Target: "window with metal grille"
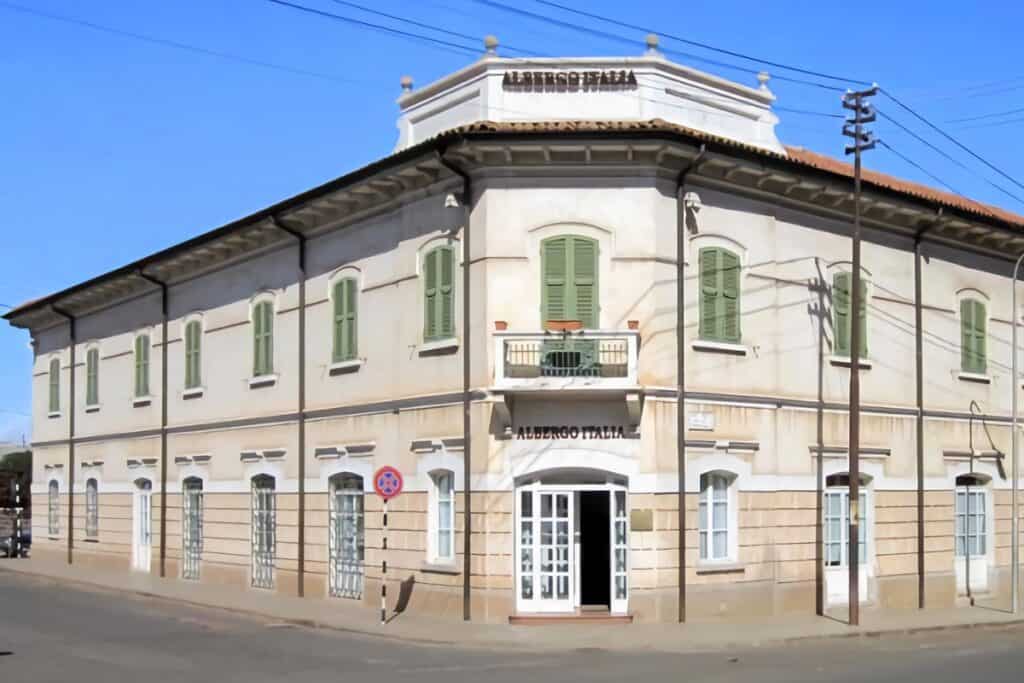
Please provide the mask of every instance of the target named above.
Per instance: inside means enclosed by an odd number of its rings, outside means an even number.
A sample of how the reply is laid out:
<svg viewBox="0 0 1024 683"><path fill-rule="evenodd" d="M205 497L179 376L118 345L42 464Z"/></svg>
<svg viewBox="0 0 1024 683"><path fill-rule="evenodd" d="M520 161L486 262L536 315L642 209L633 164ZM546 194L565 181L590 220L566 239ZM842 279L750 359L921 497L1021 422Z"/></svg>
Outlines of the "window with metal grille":
<svg viewBox="0 0 1024 683"><path fill-rule="evenodd" d="M48 487L48 534L55 537L60 532L59 506L59 484L55 481L50 481Z"/></svg>
<svg viewBox="0 0 1024 683"><path fill-rule="evenodd" d="M274 570L276 550L276 516L275 479L268 475L258 475L252 479L252 583L253 587L272 588L274 584Z"/></svg>
<svg viewBox="0 0 1024 683"><path fill-rule="evenodd" d="M183 483L183 506L182 525L183 561L182 574L183 578L195 580L199 578L200 565L203 542L203 485L202 480L196 477L189 477Z"/></svg>
<svg viewBox="0 0 1024 683"><path fill-rule="evenodd" d="M364 540L364 486L362 477L351 473L342 473L332 477L330 481L330 510L329 531L330 589L331 595L359 599L363 596L364 560L365 553Z"/></svg>
<svg viewBox="0 0 1024 683"><path fill-rule="evenodd" d="M99 534L98 484L96 478L89 478L86 483L85 508L85 529L86 537L91 538L97 538Z"/></svg>

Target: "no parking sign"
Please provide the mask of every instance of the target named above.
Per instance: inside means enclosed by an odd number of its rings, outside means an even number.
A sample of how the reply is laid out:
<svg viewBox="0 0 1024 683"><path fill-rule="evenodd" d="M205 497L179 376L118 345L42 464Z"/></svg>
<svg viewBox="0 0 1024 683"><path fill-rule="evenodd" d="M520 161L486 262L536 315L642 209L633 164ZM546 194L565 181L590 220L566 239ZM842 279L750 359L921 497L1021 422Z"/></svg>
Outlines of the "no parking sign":
<svg viewBox="0 0 1024 683"><path fill-rule="evenodd" d="M382 466L374 473L373 480L374 491L383 499L382 532L382 571L381 594L381 623L386 624L387 566L386 553L387 549L388 507L388 501L402 492L403 480L401 473L395 468L391 466Z"/></svg>
<svg viewBox="0 0 1024 683"><path fill-rule="evenodd" d="M403 479L401 474L396 468L389 466L383 466L376 471L374 475L374 489L377 494L386 501L396 496L401 492L403 485Z"/></svg>

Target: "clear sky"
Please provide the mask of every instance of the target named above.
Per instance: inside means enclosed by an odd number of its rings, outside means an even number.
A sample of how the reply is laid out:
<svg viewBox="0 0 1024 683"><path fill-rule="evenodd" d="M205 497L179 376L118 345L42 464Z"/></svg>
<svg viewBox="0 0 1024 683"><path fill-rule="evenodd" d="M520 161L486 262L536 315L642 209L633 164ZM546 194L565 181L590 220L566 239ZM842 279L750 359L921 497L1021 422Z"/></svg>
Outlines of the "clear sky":
<svg viewBox="0 0 1024 683"><path fill-rule="evenodd" d="M196 235L389 154L394 145L399 76L409 73L420 86L473 60L473 55L304 13L263 0L100 1L20 0L21 7L115 30L271 64L274 68L151 42L20 11L0 0L0 197L4 266L0 274L0 303L9 305L50 293ZM1024 182L1024 163L1018 142L1024 120L1024 66L1018 56L1024 4L1004 0L981 3L923 0L836 2L634 0L557 0L563 4L760 58L841 76L878 82L1018 181ZM635 47L502 11L477 0L355 0L373 9L471 36L497 35L503 44L549 55L634 55L642 52L644 32L603 24L530 0L502 0L521 9L634 39ZM880 137L961 193L1024 213L1024 207L986 182L987 177L1024 198L1024 190L977 163L881 97L877 104L972 169L965 171L883 120L875 128ZM0 323L0 440L29 438L31 352L27 333ZM837 119L780 112L782 141L840 156L843 143ZM840 114L838 93L773 79L779 106ZM783 76L788 72L663 39L662 46L749 68L741 71L673 56L677 60L754 86L758 67ZM290 0L298 4L410 32L427 30L363 12L333 0ZM877 149L865 162L871 167L935 185L933 180L884 149ZM467 45L466 39L432 32L439 39ZM957 121L1017 110L1004 116Z"/></svg>

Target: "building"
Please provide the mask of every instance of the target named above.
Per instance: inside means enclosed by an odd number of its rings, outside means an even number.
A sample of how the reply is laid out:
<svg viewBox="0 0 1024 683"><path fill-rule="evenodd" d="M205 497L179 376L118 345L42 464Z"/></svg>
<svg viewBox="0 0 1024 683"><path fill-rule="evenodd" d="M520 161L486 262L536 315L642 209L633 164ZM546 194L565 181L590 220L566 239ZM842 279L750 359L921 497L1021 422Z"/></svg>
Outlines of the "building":
<svg viewBox="0 0 1024 683"><path fill-rule="evenodd" d="M8 321L31 332L34 348L34 493L50 513L36 515L34 552L196 581L220 582L318 599L379 600L382 508L371 487L374 468L388 463L403 471L407 491L390 503L387 575L407 609L460 617L465 597L473 619L502 622L516 615L597 609L642 620L675 620L684 586L688 616L803 613L848 602L848 416L852 171L848 164L779 142L767 76L752 88L668 62L651 38L645 55L633 58L515 60L498 57L493 40L481 60L419 90L403 79L397 148L386 158L211 232L9 312ZM1024 216L878 173L867 172L864 197L865 354L862 360L860 598L866 605L917 606L919 577L929 606L966 601L967 574L974 595L1007 600L1011 549L1009 459L1011 266L1024 247ZM677 239L684 242L685 446L677 439ZM921 312L922 372L917 373L915 312ZM918 377L922 377L923 442L918 440Z"/></svg>

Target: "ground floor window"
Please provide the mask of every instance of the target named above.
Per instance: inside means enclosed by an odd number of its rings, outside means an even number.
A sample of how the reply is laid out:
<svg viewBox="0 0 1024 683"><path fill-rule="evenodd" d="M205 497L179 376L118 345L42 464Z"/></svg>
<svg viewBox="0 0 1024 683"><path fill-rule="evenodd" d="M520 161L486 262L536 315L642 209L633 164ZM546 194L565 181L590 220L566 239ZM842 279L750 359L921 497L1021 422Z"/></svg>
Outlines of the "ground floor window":
<svg viewBox="0 0 1024 683"><path fill-rule="evenodd" d="M334 596L361 599L363 594L364 578L364 516L363 479L355 474L345 473L330 478L330 522L329 526L330 582L330 593Z"/></svg>
<svg viewBox="0 0 1024 683"><path fill-rule="evenodd" d="M276 549L276 517L275 478L267 475L257 475L252 480L252 586L262 588L272 588L274 584L274 572Z"/></svg>
<svg viewBox="0 0 1024 683"><path fill-rule="evenodd" d="M446 469L431 473L431 480L433 485L431 496L429 532L430 536L429 559L434 562L449 563L454 561L454 527L455 517L454 474Z"/></svg>
<svg viewBox="0 0 1024 683"><path fill-rule="evenodd" d="M59 515L59 484L55 481L50 481L48 487L48 534L55 537L60 532Z"/></svg>
<svg viewBox="0 0 1024 683"><path fill-rule="evenodd" d="M94 539L98 537L98 481L94 478L89 478L86 483L85 504L85 531L86 537Z"/></svg>
<svg viewBox="0 0 1024 683"><path fill-rule="evenodd" d="M133 569L149 573L152 559L152 482L147 479L139 479L135 481L133 523Z"/></svg>
<svg viewBox="0 0 1024 683"><path fill-rule="evenodd" d="M182 524L183 561L182 572L183 578L194 580L199 579L201 557L203 542L203 483L201 479L194 477L190 477L183 482L182 501L183 505Z"/></svg>
<svg viewBox="0 0 1024 683"><path fill-rule="evenodd" d="M700 559L707 561L720 561L730 559L729 519L730 515L729 504L730 488L733 478L730 474L723 472L710 472L701 476L701 488L698 514Z"/></svg>
<svg viewBox="0 0 1024 683"><path fill-rule="evenodd" d="M824 564L829 567L848 567L849 533L849 491L845 489L825 491L824 510L825 519L824 538ZM864 565L867 561L867 547L868 527L866 522L867 498L866 493L861 493L859 497L858 553L859 557L859 564Z"/></svg>
<svg viewBox="0 0 1024 683"><path fill-rule="evenodd" d="M957 558L969 555L975 557L985 556L987 552L987 491L982 486L982 482L969 477L958 477L957 482L955 506L955 550Z"/></svg>

